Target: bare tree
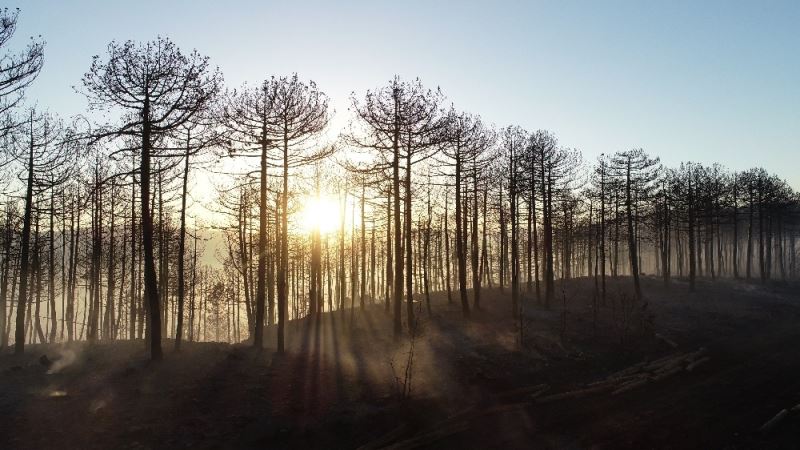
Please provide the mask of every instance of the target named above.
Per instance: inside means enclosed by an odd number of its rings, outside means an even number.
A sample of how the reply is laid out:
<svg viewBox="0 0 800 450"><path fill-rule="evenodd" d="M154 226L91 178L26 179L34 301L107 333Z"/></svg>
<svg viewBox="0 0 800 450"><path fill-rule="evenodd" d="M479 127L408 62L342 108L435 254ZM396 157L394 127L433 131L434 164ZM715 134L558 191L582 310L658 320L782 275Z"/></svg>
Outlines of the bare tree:
<svg viewBox="0 0 800 450"><path fill-rule="evenodd" d="M400 167L401 129L404 122L404 102L408 86L396 76L387 86L366 92L363 100L357 99L354 93L351 97L352 108L358 120L350 126L349 141L358 147L372 149L378 153L378 157L388 161L387 165L391 170L391 185L388 193L392 204L386 217L391 216L394 230L393 234L387 231L387 237L391 234L394 241L394 251L386 253L394 259L394 271L387 270L387 281L393 282L392 294L394 319L393 324L394 336L398 337L402 331L401 304L403 289L403 268L402 235L400 215Z"/></svg>
<svg viewBox="0 0 800 450"><path fill-rule="evenodd" d="M260 162L259 175L259 226L257 284L255 303L255 316L253 334L253 345L257 348L262 348L266 296L269 288L268 324L273 324L275 316L273 295L274 285L267 286L267 214L268 206L267 201L269 156L268 152L274 144L270 133L276 122L275 112L273 107L274 97L270 89L270 83L267 79L258 86L252 87L245 85L238 91L234 91L228 94L222 110L223 122L226 128L226 137L231 156L243 156L258 157ZM273 264L270 264L269 271L273 274Z"/></svg>
<svg viewBox="0 0 800 450"><path fill-rule="evenodd" d="M210 108L206 104L206 109L200 111L192 120L188 121L177 130L174 137L176 147L182 144L184 148L181 200L178 259L178 293L177 320L175 336L175 349L180 350L183 334L183 326L185 295L185 264L187 192L191 158L196 157L202 152L220 144L221 140L221 135L214 122ZM262 307L262 320L263 318L263 305ZM195 233L199 232L195 228Z"/></svg>
<svg viewBox="0 0 800 450"><path fill-rule="evenodd" d="M446 139L447 143L443 146L442 153L449 159L448 164L453 167L456 232L455 237L459 288L463 315L469 318L470 310L467 294L467 269L466 265L467 253L467 236L465 224L464 204L463 199L466 178L465 173L471 168L475 186L477 187L478 166L482 164L487 151L494 141L494 135L491 130L485 127L479 117L451 110L447 119ZM480 307L479 292L480 278L473 272L473 292L475 309ZM473 224L473 241L477 244L476 224ZM477 207L473 213L477 219ZM477 190L475 199L477 203Z"/></svg>
<svg viewBox="0 0 800 450"><path fill-rule="evenodd" d="M25 318L28 290L29 260L32 218L35 197L66 181L68 175L69 161L68 147L63 144L63 126L58 119L48 114L37 113L32 107L27 113L27 117L15 131L12 155L20 164L25 181L24 208L20 255L20 276L15 335L15 353L20 354L24 352L25 336Z"/></svg>
<svg viewBox="0 0 800 450"><path fill-rule="evenodd" d="M636 230L634 226L634 211L637 207L636 203L647 198L652 187L652 183L657 177L657 170L658 158L651 158L641 149L634 149L617 153L611 157L611 168L615 176L624 180L626 217L627 221L629 257L635 292L637 300L641 300L642 296L640 281L639 256L637 251Z"/></svg>
<svg viewBox="0 0 800 450"><path fill-rule="evenodd" d="M507 170L511 228L511 277L512 299L512 315L516 318L519 313L519 280L520 270L518 236L518 206L519 180L520 176L519 169L519 160L526 145L527 132L518 126L509 126L500 131L500 149L503 159L507 165Z"/></svg>
<svg viewBox="0 0 800 450"><path fill-rule="evenodd" d="M221 79L219 72L211 69L207 58L201 56L195 51L187 55L183 53L168 39L159 37L154 41L143 43L128 41L124 43L110 42L106 59L95 57L89 70L83 78L84 93L88 97L91 110L117 110L122 113L115 123L106 124L93 134L95 139L111 137L133 136L141 140L139 174L141 202L142 242L144 253L145 296L149 306L149 333L151 358L156 361L162 359L161 338L161 318L159 300L159 289L154 262L153 220L150 202L151 190L151 158L158 155L154 143L165 135L173 132L189 121L209 104L219 90Z"/></svg>
<svg viewBox="0 0 800 450"><path fill-rule="evenodd" d="M278 295L278 323L277 352L284 353L285 323L288 319L288 293L287 289L288 273L288 220L289 172L290 168L309 164L333 153L333 147L314 146L313 141L325 127L329 121L327 96L319 90L313 81L307 83L302 81L295 74L290 77L273 78L266 84L275 114L275 120L268 132L276 140L281 151L282 180L281 203L281 230L277 285Z"/></svg>
<svg viewBox="0 0 800 450"><path fill-rule="evenodd" d="M31 40L23 51L14 53L7 50L7 46L15 33L20 9L11 10L5 7L0 12L0 49L3 53L0 57L0 115L4 115L17 105L23 97L24 91L37 77L44 63L44 42L37 40Z"/></svg>

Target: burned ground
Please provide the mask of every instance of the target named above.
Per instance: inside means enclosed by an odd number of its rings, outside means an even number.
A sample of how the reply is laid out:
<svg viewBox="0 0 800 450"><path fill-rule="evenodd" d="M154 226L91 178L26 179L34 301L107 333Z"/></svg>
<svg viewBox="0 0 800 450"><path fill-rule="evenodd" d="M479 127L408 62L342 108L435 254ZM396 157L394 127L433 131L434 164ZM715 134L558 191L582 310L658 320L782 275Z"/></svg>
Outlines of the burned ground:
<svg viewBox="0 0 800 450"><path fill-rule="evenodd" d="M509 294L494 288L484 291L482 306L469 321L462 318L459 304L448 304L445 294L432 295L432 317L427 315L422 294L409 381L405 375L410 339L393 340L390 319L382 305L324 315L321 320L292 322L288 328L288 354L278 357L271 348L258 353L244 344L188 343L180 353L169 352L162 363L149 363L142 341L26 347L25 356L0 355L0 448L10 448L581 448L794 448L800 440L800 412L790 410L800 402L800 327L800 296L792 285L756 285L731 281L701 281L693 294L680 279L666 287L656 278L644 279L645 304L632 303L626 278L610 283L605 306L599 298L596 325L592 308L593 279L569 280L549 310L538 304L532 294L526 294L524 320L512 320ZM762 431L761 427L783 409L789 410L780 420ZM404 400L400 394L405 381L410 382L410 396ZM270 329L267 342L275 342Z"/></svg>

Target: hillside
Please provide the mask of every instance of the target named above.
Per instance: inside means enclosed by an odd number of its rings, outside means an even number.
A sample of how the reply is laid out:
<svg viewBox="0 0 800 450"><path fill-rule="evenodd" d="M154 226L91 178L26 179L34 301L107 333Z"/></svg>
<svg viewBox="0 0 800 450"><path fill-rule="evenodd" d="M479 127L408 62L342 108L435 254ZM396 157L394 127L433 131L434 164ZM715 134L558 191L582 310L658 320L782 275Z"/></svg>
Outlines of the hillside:
<svg viewBox="0 0 800 450"><path fill-rule="evenodd" d="M267 350L258 354L243 344L193 343L159 363L148 362L143 342L31 346L24 357L0 356L0 414L2 418L1 448L264 448L383 448L462 448L466 447L541 448L792 448L800 414L792 412L766 433L757 430L780 410L800 404L800 356L795 350L800 341L800 300L790 287L763 287L740 283L701 284L691 296L679 280L666 290L658 280L646 279L645 285L653 330L630 334L624 342L610 314L611 305L601 309L596 334L593 330L587 279L570 283L564 294L567 310L565 323L562 303L548 311L532 304L527 310L525 347L519 349L517 329L510 319L508 297L494 289L485 296L485 309L467 323L443 296L434 296L432 319L422 309L411 372L411 396L401 400L394 375L402 380L410 341L393 341L389 321L379 304L364 312L327 314L317 323L296 322L289 327L289 351L282 358ZM595 383L629 367L645 382L622 392ZM673 355L688 355L665 377L646 373L646 364ZM704 360L687 371L692 360Z"/></svg>

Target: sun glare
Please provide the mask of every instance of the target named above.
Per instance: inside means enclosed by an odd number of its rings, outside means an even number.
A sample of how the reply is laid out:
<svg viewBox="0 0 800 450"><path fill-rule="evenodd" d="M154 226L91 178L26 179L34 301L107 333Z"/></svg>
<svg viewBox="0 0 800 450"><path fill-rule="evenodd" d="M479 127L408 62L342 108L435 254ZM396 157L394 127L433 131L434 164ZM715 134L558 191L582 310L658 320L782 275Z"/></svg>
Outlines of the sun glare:
<svg viewBox="0 0 800 450"><path fill-rule="evenodd" d="M319 197L313 196L304 197L301 213L299 217L299 224L302 230L306 233L310 233L317 230L324 234L331 233L339 228L341 217L340 206L336 200L332 198L324 196Z"/></svg>

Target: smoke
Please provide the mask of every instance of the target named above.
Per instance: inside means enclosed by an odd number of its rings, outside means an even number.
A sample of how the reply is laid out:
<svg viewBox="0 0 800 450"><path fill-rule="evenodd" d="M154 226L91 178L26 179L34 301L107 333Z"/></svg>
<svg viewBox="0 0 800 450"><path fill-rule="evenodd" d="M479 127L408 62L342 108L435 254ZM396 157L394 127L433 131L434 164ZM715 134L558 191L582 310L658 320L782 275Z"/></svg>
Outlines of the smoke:
<svg viewBox="0 0 800 450"><path fill-rule="evenodd" d="M78 354L74 349L70 348L59 348L58 351L58 356L54 360L52 364L47 372L49 374L55 374L60 372L67 367L71 366L77 360Z"/></svg>
<svg viewBox="0 0 800 450"><path fill-rule="evenodd" d="M93 414L96 414L101 411L109 405L113 399L113 395L109 392L104 392L98 397L92 400L89 407L89 411Z"/></svg>

